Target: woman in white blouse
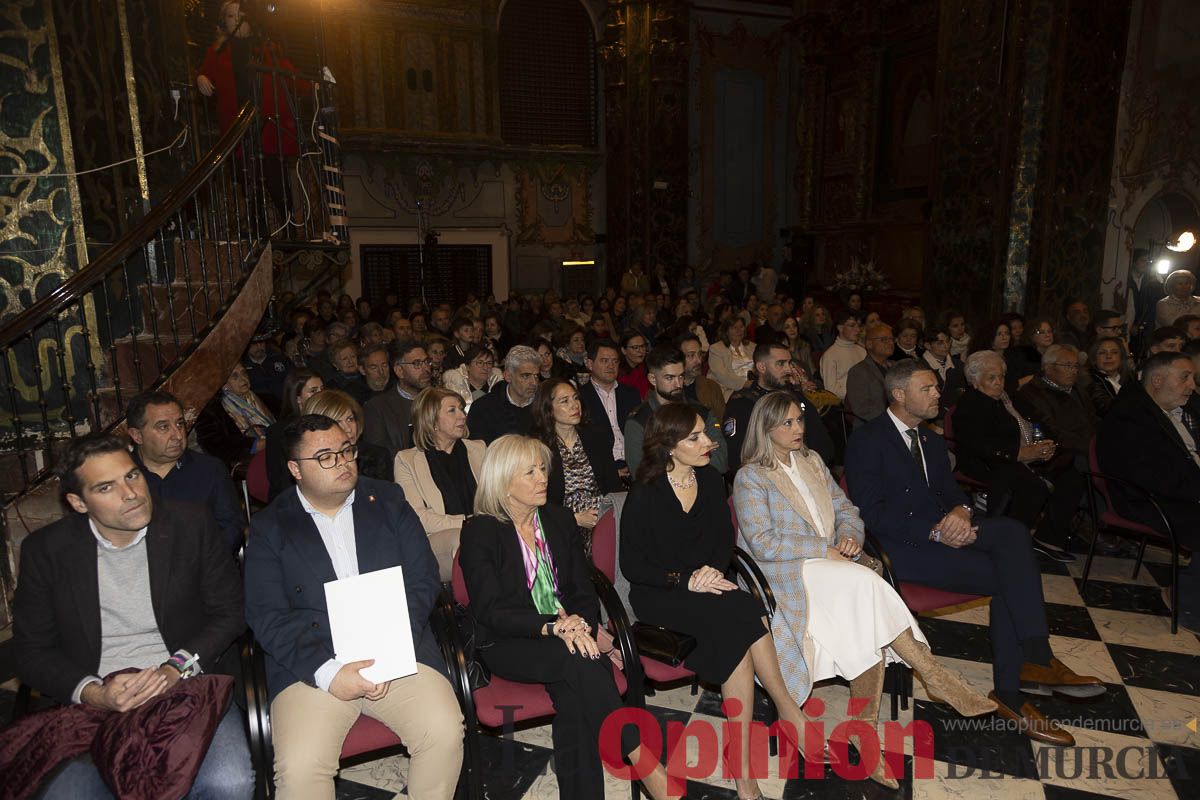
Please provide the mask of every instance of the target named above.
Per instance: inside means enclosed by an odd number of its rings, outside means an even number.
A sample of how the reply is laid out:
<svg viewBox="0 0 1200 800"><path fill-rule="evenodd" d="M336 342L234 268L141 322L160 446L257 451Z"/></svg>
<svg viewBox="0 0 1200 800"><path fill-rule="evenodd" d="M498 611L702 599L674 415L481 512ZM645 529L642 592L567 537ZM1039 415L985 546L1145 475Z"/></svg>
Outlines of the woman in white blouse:
<svg viewBox="0 0 1200 800"><path fill-rule="evenodd" d="M712 344L709 350L709 376L719 383L727 400L733 392L750 385L748 375L753 368L753 355L755 343L745 339L746 326L741 317L731 316L722 322L718 330L719 341Z"/></svg>

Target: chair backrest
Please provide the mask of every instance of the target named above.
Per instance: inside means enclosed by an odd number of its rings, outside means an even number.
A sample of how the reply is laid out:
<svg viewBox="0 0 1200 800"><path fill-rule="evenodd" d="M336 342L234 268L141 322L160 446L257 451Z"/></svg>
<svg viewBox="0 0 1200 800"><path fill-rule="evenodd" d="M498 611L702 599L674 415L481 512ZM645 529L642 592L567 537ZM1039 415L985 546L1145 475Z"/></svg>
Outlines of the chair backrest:
<svg viewBox="0 0 1200 800"><path fill-rule="evenodd" d="M942 420L943 434L943 438L946 442L949 449L953 450L955 447L955 441L953 429L953 416L957 406L949 406L946 410Z"/></svg>
<svg viewBox="0 0 1200 800"><path fill-rule="evenodd" d="M592 563L611 583L616 581L616 542L617 532L616 519L613 509L608 509L598 520L592 532Z"/></svg>
<svg viewBox="0 0 1200 800"><path fill-rule="evenodd" d="M1102 476L1102 471L1099 464L1098 459L1096 443L1096 437L1093 435L1089 441L1088 456L1088 468L1093 474L1091 478L1092 484L1099 493L1107 509L1113 510L1114 506L1111 500L1108 487L1107 482Z"/></svg>
<svg viewBox="0 0 1200 800"><path fill-rule="evenodd" d="M470 606L469 594L465 583L465 579L460 565L459 556L459 552L455 552L452 569L452 588L453 598L456 603L465 606Z"/></svg>
<svg viewBox="0 0 1200 800"><path fill-rule="evenodd" d="M256 453L251 459L247 467L246 481L249 495L255 500L264 504L269 501L270 487L266 464L266 453L264 449Z"/></svg>

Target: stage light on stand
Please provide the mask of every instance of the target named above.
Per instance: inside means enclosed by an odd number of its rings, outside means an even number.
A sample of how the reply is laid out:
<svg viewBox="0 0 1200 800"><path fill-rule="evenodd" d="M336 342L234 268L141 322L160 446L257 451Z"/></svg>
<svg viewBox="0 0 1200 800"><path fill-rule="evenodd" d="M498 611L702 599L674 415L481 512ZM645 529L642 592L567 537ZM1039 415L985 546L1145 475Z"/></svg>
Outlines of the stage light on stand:
<svg viewBox="0 0 1200 800"><path fill-rule="evenodd" d="M1166 245L1167 249L1173 252L1189 252L1196 243L1196 236L1190 231L1185 231L1173 242L1168 242Z"/></svg>

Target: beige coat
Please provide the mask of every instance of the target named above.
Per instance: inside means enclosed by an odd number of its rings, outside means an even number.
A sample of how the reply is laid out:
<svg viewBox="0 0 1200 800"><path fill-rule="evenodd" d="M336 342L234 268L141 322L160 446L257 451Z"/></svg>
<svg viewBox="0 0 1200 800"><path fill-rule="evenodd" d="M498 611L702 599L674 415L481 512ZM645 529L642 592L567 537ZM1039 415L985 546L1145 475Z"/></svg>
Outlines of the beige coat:
<svg viewBox="0 0 1200 800"><path fill-rule="evenodd" d="M398 452L394 461L394 478L404 491L406 499L417 514L430 540L430 544L438 561L442 581L450 580L454 555L458 550L459 536L466 515L447 515L441 493L433 479L425 452L415 447ZM484 442L475 440L464 440L471 469L477 480L480 473L486 446Z"/></svg>

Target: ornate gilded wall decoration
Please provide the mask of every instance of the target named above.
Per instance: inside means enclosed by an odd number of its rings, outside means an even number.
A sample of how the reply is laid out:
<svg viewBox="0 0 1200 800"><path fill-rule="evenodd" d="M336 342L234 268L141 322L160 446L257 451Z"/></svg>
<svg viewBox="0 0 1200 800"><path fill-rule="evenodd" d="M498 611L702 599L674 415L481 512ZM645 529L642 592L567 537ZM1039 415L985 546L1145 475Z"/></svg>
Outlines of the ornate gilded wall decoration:
<svg viewBox="0 0 1200 800"><path fill-rule="evenodd" d="M46 5L39 0L23 0L0 7L7 44L0 67L0 172L24 176L0 178L0 206L3 210L4 229L0 239L0 319L9 318L58 285L86 260L79 217L80 202L75 179L68 174L75 170L69 124L65 106L53 19L45 17Z"/></svg>
<svg viewBox="0 0 1200 800"><path fill-rule="evenodd" d="M591 191L588 166L553 162L544 164L515 165L517 229L514 244L541 244L547 247L558 245L591 245L594 238L591 216Z"/></svg>

